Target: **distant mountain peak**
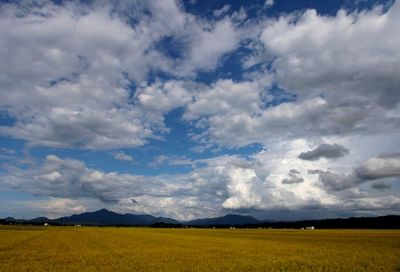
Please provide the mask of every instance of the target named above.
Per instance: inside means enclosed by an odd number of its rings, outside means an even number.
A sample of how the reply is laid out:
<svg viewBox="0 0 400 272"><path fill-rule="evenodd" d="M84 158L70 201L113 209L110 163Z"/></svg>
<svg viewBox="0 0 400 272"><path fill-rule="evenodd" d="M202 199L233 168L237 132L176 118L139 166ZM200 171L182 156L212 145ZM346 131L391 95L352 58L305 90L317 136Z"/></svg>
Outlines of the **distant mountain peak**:
<svg viewBox="0 0 400 272"><path fill-rule="evenodd" d="M114 213L114 212L104 208L101 209L93 212L94 213Z"/></svg>
<svg viewBox="0 0 400 272"><path fill-rule="evenodd" d="M180 223L174 219L166 218L158 218L151 215L121 214L103 208L99 210L91 212L87 212L80 214L75 214L68 217L64 217L56 219L57 222L64 224L71 224L94 225L151 225L155 223L161 222L168 223Z"/></svg>
<svg viewBox="0 0 400 272"><path fill-rule="evenodd" d="M186 223L190 225L209 225L207 226L214 225L241 225L256 224L262 222L258 220L251 216L242 215L236 214L226 214L226 215L219 217L212 218L208 218L192 220Z"/></svg>
<svg viewBox="0 0 400 272"><path fill-rule="evenodd" d="M256 219L253 217L248 215L232 214L227 214L221 217L224 217L222 218L230 217L245 218L251 218Z"/></svg>

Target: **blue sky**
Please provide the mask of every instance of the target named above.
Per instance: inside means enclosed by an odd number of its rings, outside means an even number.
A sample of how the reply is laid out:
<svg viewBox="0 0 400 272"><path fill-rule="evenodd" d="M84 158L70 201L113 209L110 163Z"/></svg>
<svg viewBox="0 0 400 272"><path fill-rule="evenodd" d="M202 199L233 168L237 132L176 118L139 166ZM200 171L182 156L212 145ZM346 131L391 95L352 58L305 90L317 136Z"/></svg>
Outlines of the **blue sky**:
<svg viewBox="0 0 400 272"><path fill-rule="evenodd" d="M262 1L98 1L1 1L0 6L0 170L0 217L12 216L28 218L42 215L53 217L105 208L119 212L146 213L185 220L234 213L250 214L263 219L294 219L398 213L400 206L399 190L400 162L399 126L400 122L399 39L395 34L400 30L400 4L394 1L292 1L286 0Z"/></svg>

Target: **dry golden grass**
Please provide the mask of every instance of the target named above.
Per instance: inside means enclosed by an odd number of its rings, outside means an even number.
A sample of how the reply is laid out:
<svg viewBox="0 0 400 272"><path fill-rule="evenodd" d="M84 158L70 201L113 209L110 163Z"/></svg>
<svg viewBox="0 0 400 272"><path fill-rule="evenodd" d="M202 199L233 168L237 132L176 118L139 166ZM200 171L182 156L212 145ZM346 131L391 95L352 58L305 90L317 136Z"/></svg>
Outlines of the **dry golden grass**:
<svg viewBox="0 0 400 272"><path fill-rule="evenodd" d="M400 231L382 230L318 230L312 231L288 230L170 229L131 228L43 227L28 227L2 226L0 230L0 271L169 271L400 271Z"/></svg>

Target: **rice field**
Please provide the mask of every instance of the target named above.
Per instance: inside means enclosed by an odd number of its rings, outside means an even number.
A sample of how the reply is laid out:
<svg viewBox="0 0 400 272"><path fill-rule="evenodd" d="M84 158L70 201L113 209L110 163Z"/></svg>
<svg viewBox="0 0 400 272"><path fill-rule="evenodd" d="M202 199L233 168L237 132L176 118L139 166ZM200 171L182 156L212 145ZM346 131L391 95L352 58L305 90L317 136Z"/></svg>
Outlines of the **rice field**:
<svg viewBox="0 0 400 272"><path fill-rule="evenodd" d="M55 227L0 226L0 271L169 271L400 271L400 230L278 230L256 229L166 229L136 228Z"/></svg>

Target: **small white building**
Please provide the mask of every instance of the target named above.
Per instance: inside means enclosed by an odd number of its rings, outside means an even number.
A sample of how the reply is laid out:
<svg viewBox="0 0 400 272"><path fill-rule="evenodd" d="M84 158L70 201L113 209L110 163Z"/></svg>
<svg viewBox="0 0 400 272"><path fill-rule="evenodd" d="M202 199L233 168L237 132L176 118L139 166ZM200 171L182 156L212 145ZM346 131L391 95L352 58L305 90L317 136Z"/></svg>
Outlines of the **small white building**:
<svg viewBox="0 0 400 272"><path fill-rule="evenodd" d="M49 226L49 224L48 223L44 223L43 226Z"/></svg>
<svg viewBox="0 0 400 272"><path fill-rule="evenodd" d="M309 230L314 230L315 229L314 226L307 226L306 229Z"/></svg>

